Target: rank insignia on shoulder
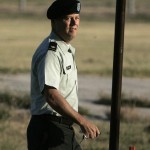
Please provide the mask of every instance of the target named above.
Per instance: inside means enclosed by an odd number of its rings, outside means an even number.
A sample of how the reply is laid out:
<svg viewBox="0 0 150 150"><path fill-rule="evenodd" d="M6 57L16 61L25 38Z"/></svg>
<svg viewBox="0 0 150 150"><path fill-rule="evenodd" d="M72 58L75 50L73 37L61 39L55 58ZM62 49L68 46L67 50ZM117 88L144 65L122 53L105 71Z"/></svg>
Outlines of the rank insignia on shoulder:
<svg viewBox="0 0 150 150"><path fill-rule="evenodd" d="M66 67L66 71L67 70L71 69L71 65L70 65Z"/></svg>
<svg viewBox="0 0 150 150"><path fill-rule="evenodd" d="M56 51L57 47L57 43L52 41L49 43L48 51L49 50L57 52Z"/></svg>

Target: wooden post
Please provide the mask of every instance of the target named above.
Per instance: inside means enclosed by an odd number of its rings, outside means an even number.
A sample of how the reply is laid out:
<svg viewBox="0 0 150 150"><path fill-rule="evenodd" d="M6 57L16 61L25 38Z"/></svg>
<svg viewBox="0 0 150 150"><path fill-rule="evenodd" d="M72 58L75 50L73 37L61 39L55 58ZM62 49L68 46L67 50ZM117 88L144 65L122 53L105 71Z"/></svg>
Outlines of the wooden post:
<svg viewBox="0 0 150 150"><path fill-rule="evenodd" d="M110 137L109 146L109 150L119 150L119 138L120 120L120 115L121 97L122 79L122 73L123 59L124 41L124 34L125 18L125 14L126 0L117 0L116 3L116 12L115 29L115 33L114 50L114 54L113 69L113 73L112 90L112 94L111 111L110 130Z"/></svg>

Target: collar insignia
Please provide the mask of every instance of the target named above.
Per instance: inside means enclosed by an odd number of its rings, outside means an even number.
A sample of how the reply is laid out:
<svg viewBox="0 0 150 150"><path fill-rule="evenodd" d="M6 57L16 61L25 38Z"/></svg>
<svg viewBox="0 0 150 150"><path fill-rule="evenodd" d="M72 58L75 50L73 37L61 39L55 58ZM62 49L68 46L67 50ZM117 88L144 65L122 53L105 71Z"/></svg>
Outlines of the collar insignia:
<svg viewBox="0 0 150 150"><path fill-rule="evenodd" d="M56 42L52 42L52 40L49 44L48 50L55 51L56 51L57 47L57 43Z"/></svg>

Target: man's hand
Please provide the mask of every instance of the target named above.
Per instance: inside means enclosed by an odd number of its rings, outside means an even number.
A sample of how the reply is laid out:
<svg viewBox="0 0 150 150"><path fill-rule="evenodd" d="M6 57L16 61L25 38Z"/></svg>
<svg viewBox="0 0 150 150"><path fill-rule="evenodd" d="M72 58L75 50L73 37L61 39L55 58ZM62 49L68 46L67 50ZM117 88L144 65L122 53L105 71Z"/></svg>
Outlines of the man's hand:
<svg viewBox="0 0 150 150"><path fill-rule="evenodd" d="M80 127L83 133L86 137L86 138L90 138L93 139L97 137L99 137L97 136L101 133L100 132L97 126L92 123L84 118L82 121L82 124L81 122Z"/></svg>

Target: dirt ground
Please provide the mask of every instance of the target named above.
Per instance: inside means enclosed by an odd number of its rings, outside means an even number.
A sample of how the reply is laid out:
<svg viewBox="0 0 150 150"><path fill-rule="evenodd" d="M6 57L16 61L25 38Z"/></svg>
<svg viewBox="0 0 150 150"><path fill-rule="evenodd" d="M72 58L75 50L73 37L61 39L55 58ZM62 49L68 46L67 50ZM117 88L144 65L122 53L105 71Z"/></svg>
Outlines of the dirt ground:
<svg viewBox="0 0 150 150"><path fill-rule="evenodd" d="M98 100L101 96L106 95L111 95L112 83L112 79L110 78L102 77L94 75L79 75L79 105L89 110L90 113L97 118L104 119L106 118L105 113L110 110L110 107L102 105L97 105L93 103L93 101ZM29 93L30 91L30 74L24 74L8 75L0 74L0 92L17 92L21 93L21 92L25 93ZM126 95L128 95L132 97L141 97L150 100L150 79L130 78L123 78L122 83L122 92ZM135 108L139 111L137 111L142 117L146 117L150 115L150 109L148 108Z"/></svg>

